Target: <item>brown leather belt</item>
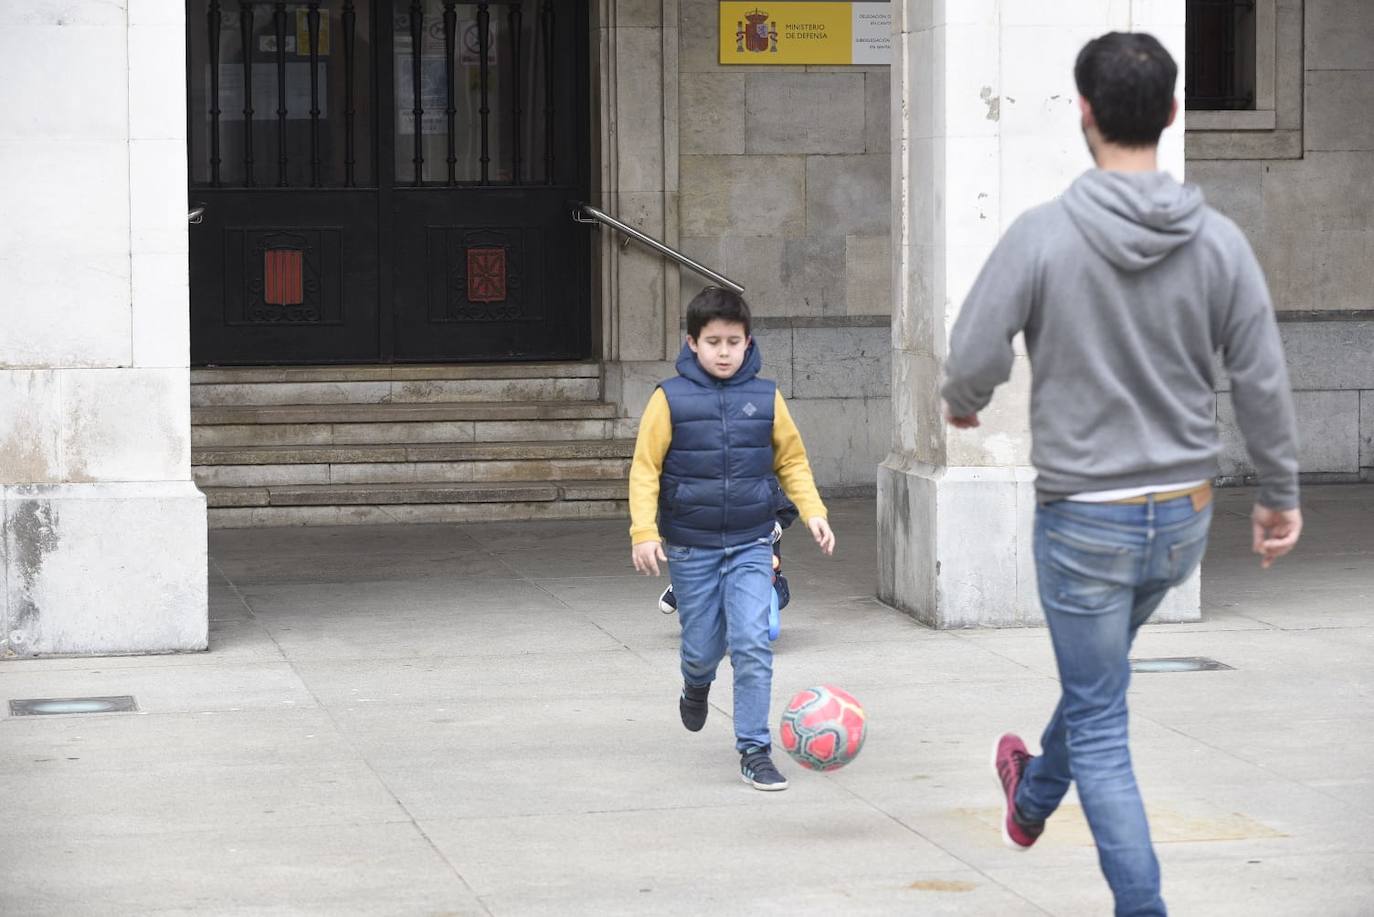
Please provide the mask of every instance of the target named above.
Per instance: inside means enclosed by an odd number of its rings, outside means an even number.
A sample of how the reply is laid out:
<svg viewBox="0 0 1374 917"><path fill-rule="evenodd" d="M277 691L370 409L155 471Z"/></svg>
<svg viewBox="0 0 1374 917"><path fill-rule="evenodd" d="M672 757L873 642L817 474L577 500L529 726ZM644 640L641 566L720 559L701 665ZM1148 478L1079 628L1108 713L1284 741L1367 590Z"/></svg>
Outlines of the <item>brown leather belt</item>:
<svg viewBox="0 0 1374 917"><path fill-rule="evenodd" d="M1206 482L1200 485L1190 488L1149 494L1109 501L1115 504L1127 504L1134 505L1145 504L1152 500L1157 503L1187 497L1191 498L1194 510L1198 513L1210 503L1213 496L1211 482Z"/></svg>

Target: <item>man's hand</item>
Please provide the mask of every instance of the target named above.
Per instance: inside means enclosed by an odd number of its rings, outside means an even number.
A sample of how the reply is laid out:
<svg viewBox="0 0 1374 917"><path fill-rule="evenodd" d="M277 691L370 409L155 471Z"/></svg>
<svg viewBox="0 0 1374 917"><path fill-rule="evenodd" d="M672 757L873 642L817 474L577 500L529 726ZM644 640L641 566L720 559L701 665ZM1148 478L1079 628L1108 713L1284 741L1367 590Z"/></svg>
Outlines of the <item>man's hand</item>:
<svg viewBox="0 0 1374 917"><path fill-rule="evenodd" d="M977 414L958 416L954 415L948 403L942 401L942 411L946 420L950 425L959 429L972 429L980 426L980 422Z"/></svg>
<svg viewBox="0 0 1374 917"><path fill-rule="evenodd" d="M660 576L659 560L666 563L667 559L662 549L661 542L657 541L646 541L634 545L632 549L632 560L635 570L645 575Z"/></svg>
<svg viewBox="0 0 1374 917"><path fill-rule="evenodd" d="M1261 556L1261 568L1269 568L1275 560L1291 551L1299 539L1303 525L1300 509L1275 510L1256 504L1252 513L1252 551Z"/></svg>
<svg viewBox="0 0 1374 917"><path fill-rule="evenodd" d="M825 517L817 516L808 520L807 524L817 544L822 552L827 555L833 554L836 539Z"/></svg>

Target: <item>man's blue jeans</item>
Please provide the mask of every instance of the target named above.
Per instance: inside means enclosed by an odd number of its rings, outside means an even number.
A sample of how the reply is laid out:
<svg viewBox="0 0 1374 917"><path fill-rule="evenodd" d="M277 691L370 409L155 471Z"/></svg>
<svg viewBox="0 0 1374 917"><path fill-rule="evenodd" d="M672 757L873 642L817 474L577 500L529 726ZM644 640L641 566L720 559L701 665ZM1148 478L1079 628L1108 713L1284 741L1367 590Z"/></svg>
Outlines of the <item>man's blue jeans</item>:
<svg viewBox="0 0 1374 917"><path fill-rule="evenodd" d="M1074 781L1097 846L1101 868L1114 894L1117 915L1165 915L1159 869L1129 753L1126 694L1130 679L1128 655L1134 636L1172 587L1188 579L1205 552L1212 508L1195 509L1190 497L1158 503L1101 504L1060 501L1038 507L1034 543L1040 597L1050 630L1061 681L1061 699L1041 739L1042 753L1028 764L1015 801L1022 818L1037 821L1051 816Z"/></svg>
<svg viewBox="0 0 1374 917"><path fill-rule="evenodd" d="M696 686L711 684L728 647L734 676L734 723L738 749L770 746L769 713L773 653L768 638L768 615L772 585L772 549L768 538L759 541L722 549L664 544L681 627L681 667L685 684Z"/></svg>

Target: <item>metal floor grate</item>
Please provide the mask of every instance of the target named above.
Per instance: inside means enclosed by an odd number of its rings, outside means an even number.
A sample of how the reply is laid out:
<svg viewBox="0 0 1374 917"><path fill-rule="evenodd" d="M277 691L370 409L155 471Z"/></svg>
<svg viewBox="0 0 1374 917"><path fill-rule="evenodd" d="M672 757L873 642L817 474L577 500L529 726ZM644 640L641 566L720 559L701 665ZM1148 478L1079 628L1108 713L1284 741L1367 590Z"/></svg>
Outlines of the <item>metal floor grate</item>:
<svg viewBox="0 0 1374 917"><path fill-rule="evenodd" d="M1162 673L1223 670L1233 670L1233 667L1206 657L1169 657L1165 658L1141 659L1131 659L1132 672L1143 673Z"/></svg>
<svg viewBox="0 0 1374 917"><path fill-rule="evenodd" d="M130 712L138 712L134 696L121 696L65 698L10 699L9 704L10 715L15 717L24 716L59 715Z"/></svg>

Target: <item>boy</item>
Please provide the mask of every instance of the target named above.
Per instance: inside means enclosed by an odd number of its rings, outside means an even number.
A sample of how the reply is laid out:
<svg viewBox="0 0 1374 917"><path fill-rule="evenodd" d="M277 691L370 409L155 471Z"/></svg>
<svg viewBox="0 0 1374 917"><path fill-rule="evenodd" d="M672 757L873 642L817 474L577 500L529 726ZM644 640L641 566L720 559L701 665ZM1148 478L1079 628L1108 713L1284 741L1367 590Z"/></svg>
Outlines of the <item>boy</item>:
<svg viewBox="0 0 1374 917"><path fill-rule="evenodd" d="M1013 366L1013 338L1023 330L1032 369L1031 426L1038 498L1034 542L1038 587L1057 661L1062 694L1034 757L1014 733L995 742L994 763L1004 804L1003 839L1013 850L1030 848L1074 781L1119 915L1165 915L1159 868L1131 761L1127 738L1128 653L1135 634L1172 588L1190 577L1204 555L1211 518L1211 484L1220 447L1216 428L1213 354L1223 352L1238 420L1261 483L1252 517L1253 546L1265 567L1294 547L1301 529L1294 412L1276 322L1262 273L1243 234L1232 222L1204 205L1200 191L1157 170L1159 134L1175 119L1177 66L1157 40L1143 33L1109 33L1086 44L1074 65L1084 134L1097 168L1082 174L1060 199L1025 213L1011 226L983 268L953 328L943 393L949 424L970 429Z"/></svg>
<svg viewBox="0 0 1374 917"><path fill-rule="evenodd" d="M659 575L659 561L667 561L679 610L683 687L679 700L680 718L688 731L701 731L707 717L709 688L728 646L734 675L734 724L743 780L759 790L778 791L789 785L772 761L769 722L772 658L768 632L774 531L779 511L790 496L823 553L832 554L835 542L799 435L775 383L756 377L762 361L752 338L749 308L740 295L710 286L692 300L687 309L687 340L675 364L679 375L657 386L641 419L629 483L633 564L640 573Z"/></svg>

